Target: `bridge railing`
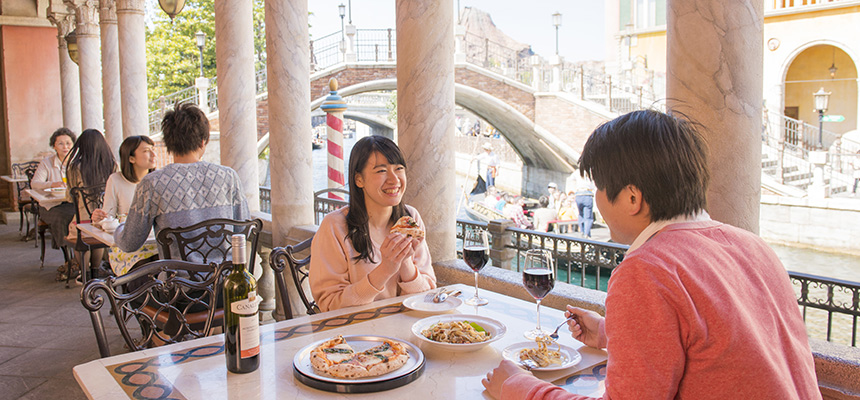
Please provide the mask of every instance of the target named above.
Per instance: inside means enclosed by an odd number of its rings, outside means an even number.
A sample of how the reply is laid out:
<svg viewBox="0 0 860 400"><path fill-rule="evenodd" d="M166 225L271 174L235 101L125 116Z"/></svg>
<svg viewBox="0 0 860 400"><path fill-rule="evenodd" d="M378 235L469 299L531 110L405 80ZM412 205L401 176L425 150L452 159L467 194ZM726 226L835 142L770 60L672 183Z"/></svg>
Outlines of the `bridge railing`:
<svg viewBox="0 0 860 400"><path fill-rule="evenodd" d="M386 61L394 61L396 57L396 33L392 28L386 29L356 29L355 47L356 55L358 61L371 61L375 62Z"/></svg>
<svg viewBox="0 0 860 400"><path fill-rule="evenodd" d="M464 51L467 62L480 66L510 78L529 85L532 83L532 69L528 62L533 53L528 46L517 50L478 35L466 32L464 36Z"/></svg>

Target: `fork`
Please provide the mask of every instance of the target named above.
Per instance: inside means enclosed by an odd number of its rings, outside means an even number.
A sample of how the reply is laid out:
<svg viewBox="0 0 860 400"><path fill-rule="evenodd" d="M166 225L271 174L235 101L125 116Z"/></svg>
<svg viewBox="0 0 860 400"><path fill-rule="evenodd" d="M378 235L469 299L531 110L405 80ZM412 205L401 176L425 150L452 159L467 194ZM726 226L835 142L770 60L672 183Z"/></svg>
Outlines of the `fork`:
<svg viewBox="0 0 860 400"><path fill-rule="evenodd" d="M437 291L431 291L425 295L424 301L427 302L435 302L435 299L444 292L446 292L444 288Z"/></svg>
<svg viewBox="0 0 860 400"><path fill-rule="evenodd" d="M570 316L557 326L553 333L548 336L554 340L558 340L559 338L558 330L569 321L574 319L574 316Z"/></svg>

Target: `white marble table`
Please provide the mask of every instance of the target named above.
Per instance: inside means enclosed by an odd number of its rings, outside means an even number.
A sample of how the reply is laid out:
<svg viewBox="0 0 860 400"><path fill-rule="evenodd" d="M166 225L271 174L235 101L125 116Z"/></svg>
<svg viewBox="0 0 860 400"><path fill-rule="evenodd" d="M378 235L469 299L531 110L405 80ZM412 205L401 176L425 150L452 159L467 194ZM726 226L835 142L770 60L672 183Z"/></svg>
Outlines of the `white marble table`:
<svg viewBox="0 0 860 400"><path fill-rule="evenodd" d="M12 183L26 182L28 181L28 177L14 177L10 175L2 175L0 178L1 179L7 182Z"/></svg>
<svg viewBox="0 0 860 400"><path fill-rule="evenodd" d="M115 245L115 239L113 233L109 233L96 226L91 223L82 223L82 224L75 225L83 232L93 237L102 243L113 248ZM150 231L150 235L146 238L145 244L152 244L156 242L155 237L152 231Z"/></svg>
<svg viewBox="0 0 860 400"><path fill-rule="evenodd" d="M411 335L411 327L415 322L432 314L406 309L401 303L407 296L379 301L366 306L343 309L308 317L302 317L261 327L262 344L260 369L252 373L240 375L228 373L226 369L222 335L96 360L74 367L74 375L90 399L143 399L165 397L180 399L290 399L351 398L374 399L382 397L416 399L464 399L487 398L480 380L500 362L502 350L509 345L525 341L521 333L534 327L535 304L488 291L482 289L481 294L490 300L490 305L478 308L465 305L446 313L476 314L502 321L508 328L507 334L501 339L476 352L458 353L443 351L420 344L426 358L425 370L420 378L404 386L379 393L353 394L330 393L305 386L293 376L293 358L300 349L308 344L335 336L363 334L388 336L419 344L419 340ZM600 396L604 390L606 352L586 347L566 334L560 339L560 343L579 349L584 359L577 365L564 371L536 373L540 378L563 386L570 391L592 396ZM546 327L562 322L562 311L544 308L541 317ZM463 291L463 296L470 295L474 289L463 285L454 285Z"/></svg>
<svg viewBox="0 0 860 400"><path fill-rule="evenodd" d="M66 194L66 190L56 191L49 191L33 189L24 189L22 193L25 193L38 202L43 207L48 208L61 203L65 200Z"/></svg>

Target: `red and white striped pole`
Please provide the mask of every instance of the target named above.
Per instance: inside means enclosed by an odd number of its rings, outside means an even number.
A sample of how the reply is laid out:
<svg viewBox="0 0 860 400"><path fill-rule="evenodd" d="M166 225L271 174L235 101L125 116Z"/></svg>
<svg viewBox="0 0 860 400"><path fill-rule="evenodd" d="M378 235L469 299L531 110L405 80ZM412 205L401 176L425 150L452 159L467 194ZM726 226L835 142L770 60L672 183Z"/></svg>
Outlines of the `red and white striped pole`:
<svg viewBox="0 0 860 400"><path fill-rule="evenodd" d="M320 107L326 114L328 161L328 188L344 188L345 184L344 173L343 122L343 115L347 107L346 102L337 94L338 82L334 77L329 80L330 94ZM327 195L331 199L344 200L341 196L331 192Z"/></svg>

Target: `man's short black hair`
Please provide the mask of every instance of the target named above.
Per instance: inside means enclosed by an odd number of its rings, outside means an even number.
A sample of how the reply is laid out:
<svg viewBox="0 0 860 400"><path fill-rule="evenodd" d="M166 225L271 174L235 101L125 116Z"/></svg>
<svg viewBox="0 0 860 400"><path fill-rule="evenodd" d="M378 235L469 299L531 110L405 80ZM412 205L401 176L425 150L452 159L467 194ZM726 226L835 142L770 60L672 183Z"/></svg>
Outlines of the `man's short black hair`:
<svg viewBox="0 0 860 400"><path fill-rule="evenodd" d="M175 155L185 155L197 150L209 141L210 128L209 121L205 114L196 105L189 103L177 105L174 110L168 111L164 116L162 123L162 131L164 135L164 141L167 151Z"/></svg>
<svg viewBox="0 0 860 400"><path fill-rule="evenodd" d="M614 202L622 189L629 185L635 185L642 193L643 200L649 205L652 221L666 220L682 215L694 215L706 208L706 193L709 181L706 143L697 130L697 125L685 118L679 118L673 115L651 110L630 112L598 127L587 140L580 161L580 174L591 178L598 189L605 190L609 201Z"/></svg>

